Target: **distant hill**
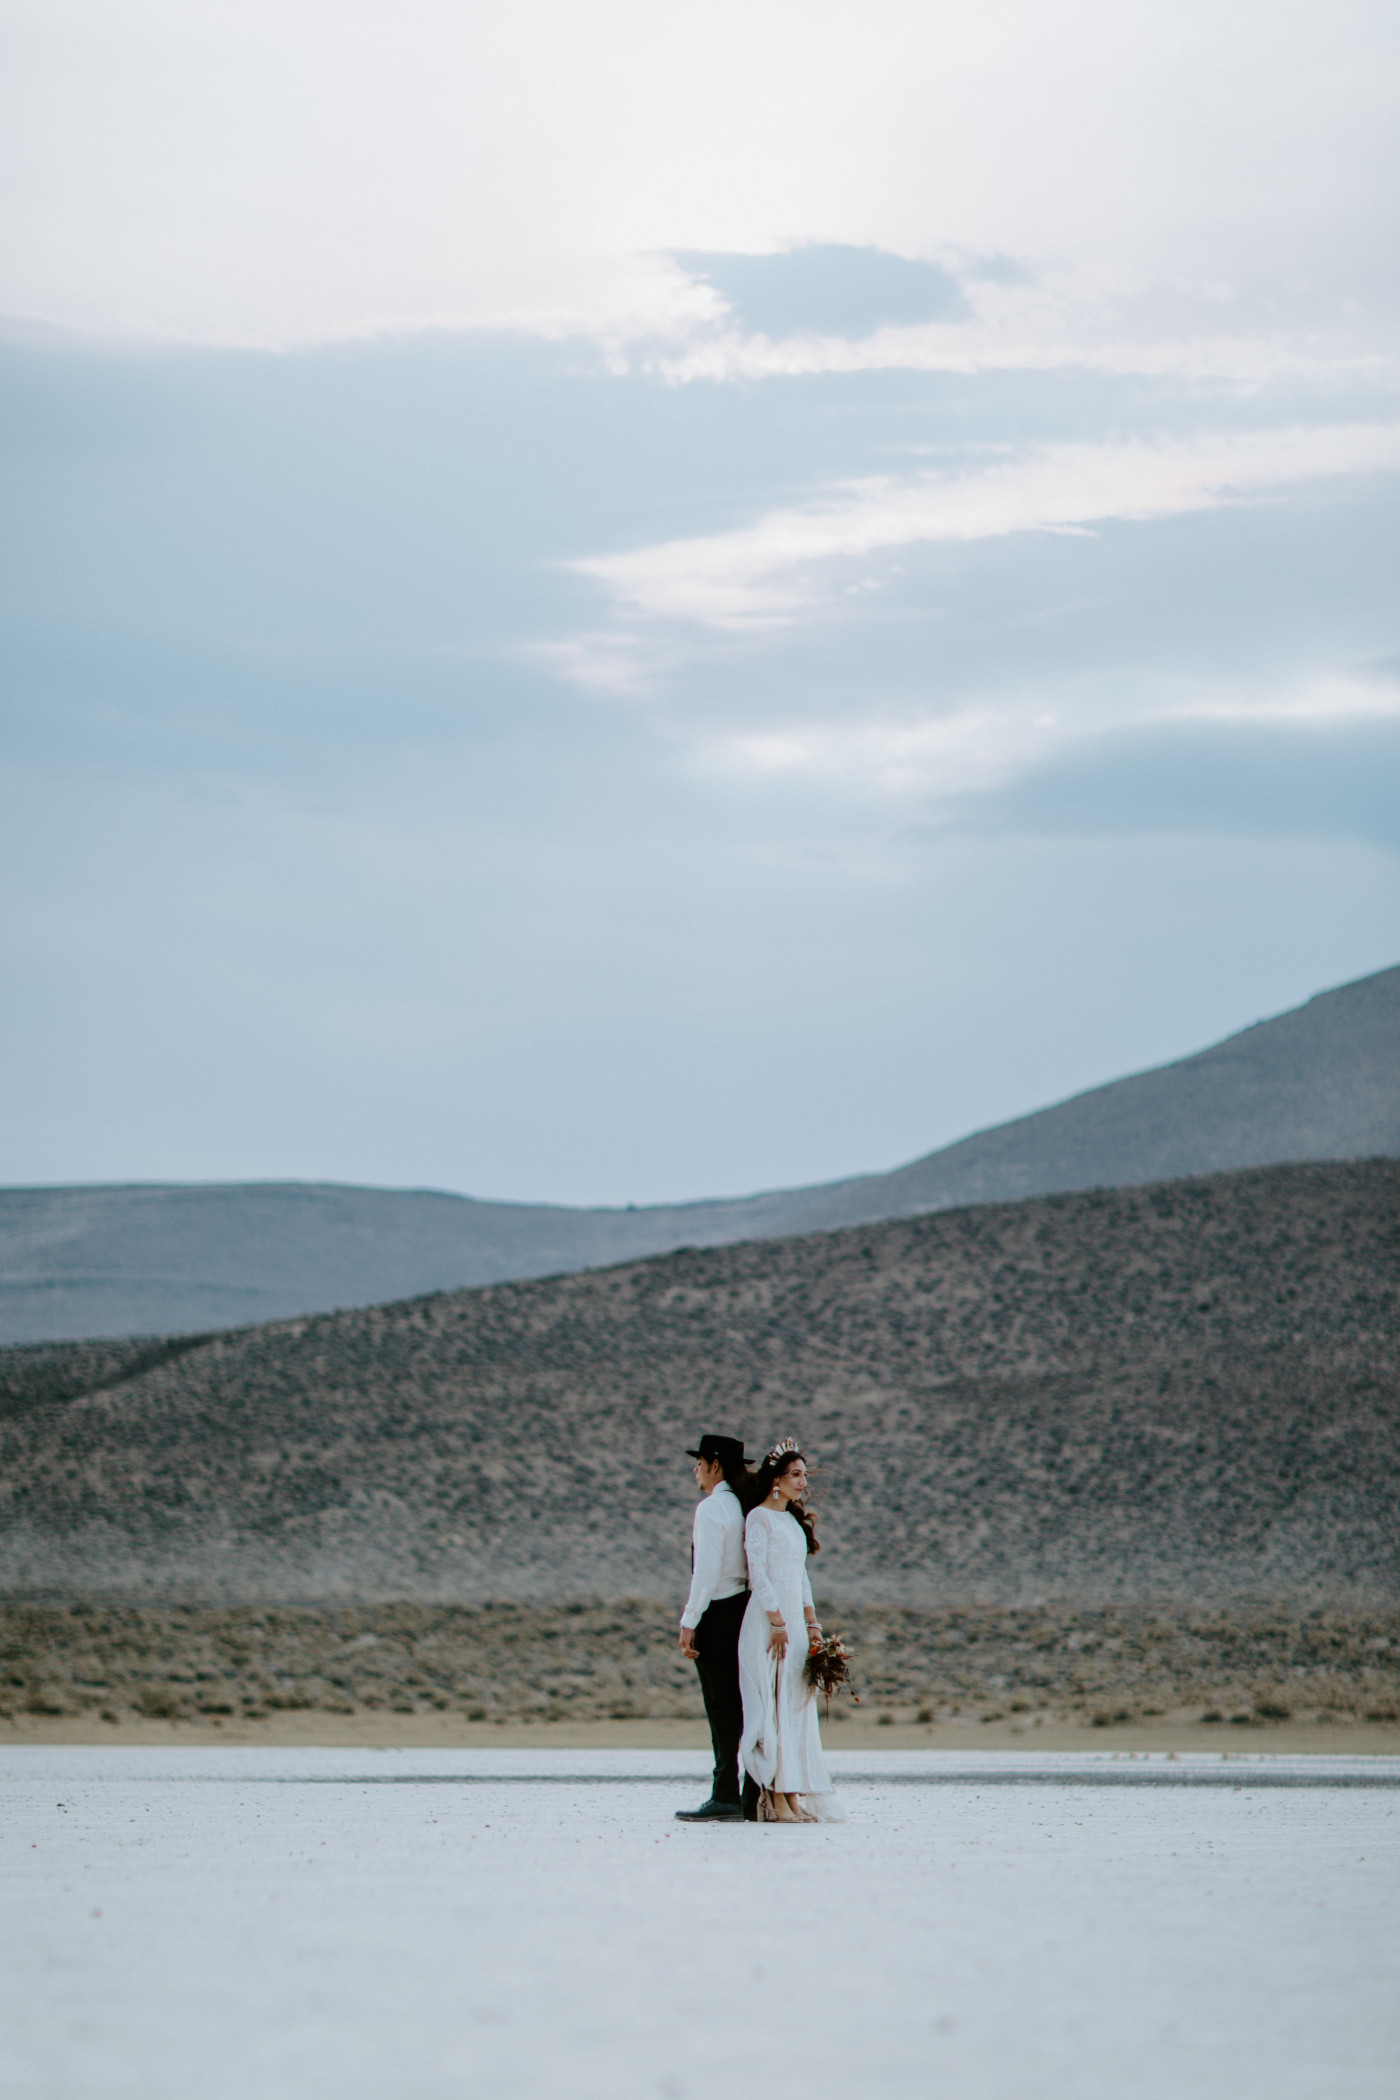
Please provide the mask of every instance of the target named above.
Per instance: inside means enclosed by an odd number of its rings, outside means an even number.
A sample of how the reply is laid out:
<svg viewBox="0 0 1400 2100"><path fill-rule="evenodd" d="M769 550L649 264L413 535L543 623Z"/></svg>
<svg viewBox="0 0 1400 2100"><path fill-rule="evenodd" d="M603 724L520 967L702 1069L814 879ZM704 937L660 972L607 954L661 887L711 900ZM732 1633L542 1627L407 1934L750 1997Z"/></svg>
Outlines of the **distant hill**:
<svg viewBox="0 0 1400 2100"><path fill-rule="evenodd" d="M1138 1185L1181 1176L1292 1161L1400 1156L1400 967L1330 992L1190 1058L1104 1087L958 1142L893 1172L743 1198L618 1210L482 1202L451 1194L304 1184L74 1187L0 1190L0 1342L198 1331L438 1290L598 1267L685 1246L722 1245L1050 1192Z"/></svg>
<svg viewBox="0 0 1400 2100"><path fill-rule="evenodd" d="M825 1548L813 1576L824 1598L891 1603L1176 1601L1400 1599L1400 1162L1287 1166L964 1209L791 1239L679 1252L614 1268L279 1323L202 1340L57 1344L0 1352L0 1592L206 1600L673 1598L682 1581L691 1492L683 1449L701 1426L741 1433L753 1447L793 1432L814 1463Z"/></svg>

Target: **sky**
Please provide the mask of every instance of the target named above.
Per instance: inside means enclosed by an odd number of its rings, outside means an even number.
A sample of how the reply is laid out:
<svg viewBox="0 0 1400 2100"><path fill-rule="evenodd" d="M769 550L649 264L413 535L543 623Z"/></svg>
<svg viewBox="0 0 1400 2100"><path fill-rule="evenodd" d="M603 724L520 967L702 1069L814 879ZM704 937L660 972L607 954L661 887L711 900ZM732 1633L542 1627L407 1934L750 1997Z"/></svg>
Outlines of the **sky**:
<svg viewBox="0 0 1400 2100"><path fill-rule="evenodd" d="M648 1202L796 1184L892 1166L989 1124L1172 1057L1400 958L1400 18L1389 4L972 3L467 5L426 0L8 0L0 13L0 440L4 453L0 1181L329 1179L574 1203Z"/></svg>

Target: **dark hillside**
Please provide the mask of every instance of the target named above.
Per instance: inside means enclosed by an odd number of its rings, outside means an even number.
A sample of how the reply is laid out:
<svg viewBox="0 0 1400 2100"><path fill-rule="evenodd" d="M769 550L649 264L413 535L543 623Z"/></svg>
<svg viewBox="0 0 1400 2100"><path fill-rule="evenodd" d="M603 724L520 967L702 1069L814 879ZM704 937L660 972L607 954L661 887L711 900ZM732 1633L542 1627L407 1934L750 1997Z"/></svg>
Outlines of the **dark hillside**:
<svg viewBox="0 0 1400 2100"><path fill-rule="evenodd" d="M827 1550L813 1573L827 1597L916 1605L1268 1598L1294 1603L1399 1598L1397 1339L1400 1335L1400 1163L1260 1169L1137 1189L1046 1197L791 1239L676 1253L622 1267L266 1326L207 1340L155 1362L45 1349L1 1355L0 1578L7 1592L206 1600L667 1598L681 1579L691 1494L681 1447L703 1422L760 1442L794 1431L815 1460Z"/></svg>

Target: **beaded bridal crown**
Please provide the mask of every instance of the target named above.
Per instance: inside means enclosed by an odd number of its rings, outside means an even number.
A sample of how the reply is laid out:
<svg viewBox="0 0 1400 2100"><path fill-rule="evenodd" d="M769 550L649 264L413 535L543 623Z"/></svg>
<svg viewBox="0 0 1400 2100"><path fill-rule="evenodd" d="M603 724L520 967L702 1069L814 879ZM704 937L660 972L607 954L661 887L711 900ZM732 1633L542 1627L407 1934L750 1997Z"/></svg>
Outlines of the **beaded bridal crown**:
<svg viewBox="0 0 1400 2100"><path fill-rule="evenodd" d="M800 1446L794 1438L788 1437L776 1444L767 1454L769 1459L776 1459L787 1455L800 1453Z"/></svg>

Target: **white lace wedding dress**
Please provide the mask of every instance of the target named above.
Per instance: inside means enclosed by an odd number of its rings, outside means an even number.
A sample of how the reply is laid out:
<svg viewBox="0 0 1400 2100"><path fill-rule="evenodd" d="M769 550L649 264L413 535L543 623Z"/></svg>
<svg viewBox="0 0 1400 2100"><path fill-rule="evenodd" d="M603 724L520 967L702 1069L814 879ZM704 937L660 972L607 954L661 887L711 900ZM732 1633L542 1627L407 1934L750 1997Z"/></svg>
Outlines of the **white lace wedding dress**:
<svg viewBox="0 0 1400 2100"><path fill-rule="evenodd" d="M744 1529L751 1595L742 1623L738 1654L744 1718L739 1760L758 1785L800 1795L803 1807L822 1820L845 1820L845 1811L836 1796L824 1762L820 1741L817 1699L804 1678L808 1639L803 1606L813 1604L807 1569L807 1539L799 1523L787 1512L761 1507L750 1512ZM771 1610L782 1612L789 1643L784 1660L776 1665L768 1646Z"/></svg>

